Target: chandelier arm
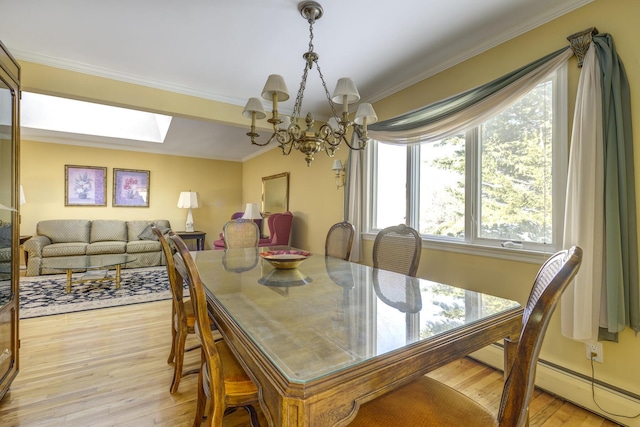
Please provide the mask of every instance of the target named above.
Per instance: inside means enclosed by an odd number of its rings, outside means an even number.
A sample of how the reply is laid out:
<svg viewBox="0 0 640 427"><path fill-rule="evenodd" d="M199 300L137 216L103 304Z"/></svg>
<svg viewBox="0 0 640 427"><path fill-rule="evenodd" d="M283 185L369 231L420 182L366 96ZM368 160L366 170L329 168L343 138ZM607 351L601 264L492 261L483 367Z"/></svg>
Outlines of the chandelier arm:
<svg viewBox="0 0 640 427"><path fill-rule="evenodd" d="M367 144L368 142L368 138L364 135L363 134L361 126L354 124L353 128L353 132L357 134L360 145L356 146L353 146L345 136L344 141L349 148L353 150L360 151L366 149Z"/></svg>

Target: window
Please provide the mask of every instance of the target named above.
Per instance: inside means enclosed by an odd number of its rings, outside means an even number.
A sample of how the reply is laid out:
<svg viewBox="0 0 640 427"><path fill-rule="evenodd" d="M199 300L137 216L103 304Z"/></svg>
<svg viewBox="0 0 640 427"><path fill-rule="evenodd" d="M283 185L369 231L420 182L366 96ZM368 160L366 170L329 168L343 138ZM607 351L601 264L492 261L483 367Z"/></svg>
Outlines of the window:
<svg viewBox="0 0 640 427"><path fill-rule="evenodd" d="M566 182L567 149L565 69L562 68L523 97L505 111L474 128L439 141L428 141L416 146L407 146L377 142L372 144L370 163L371 188L369 228L374 232L387 226L405 223L417 229L426 241L500 247L550 253L560 247L564 207L564 189Z"/></svg>

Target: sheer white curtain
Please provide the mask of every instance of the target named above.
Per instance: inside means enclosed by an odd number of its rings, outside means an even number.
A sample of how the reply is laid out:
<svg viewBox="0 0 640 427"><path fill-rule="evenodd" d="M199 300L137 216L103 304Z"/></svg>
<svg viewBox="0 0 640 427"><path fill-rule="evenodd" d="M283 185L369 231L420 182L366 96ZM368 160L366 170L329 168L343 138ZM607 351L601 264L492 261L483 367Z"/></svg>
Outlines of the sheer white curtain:
<svg viewBox="0 0 640 427"><path fill-rule="evenodd" d="M596 341L598 334L602 293L604 253L604 178L602 100L600 77L600 71L593 44L588 50L585 56L579 82L575 109L569 162L563 246L568 247L576 245L583 249L583 261L577 276L564 293L561 304L561 329L563 335L577 340Z"/></svg>

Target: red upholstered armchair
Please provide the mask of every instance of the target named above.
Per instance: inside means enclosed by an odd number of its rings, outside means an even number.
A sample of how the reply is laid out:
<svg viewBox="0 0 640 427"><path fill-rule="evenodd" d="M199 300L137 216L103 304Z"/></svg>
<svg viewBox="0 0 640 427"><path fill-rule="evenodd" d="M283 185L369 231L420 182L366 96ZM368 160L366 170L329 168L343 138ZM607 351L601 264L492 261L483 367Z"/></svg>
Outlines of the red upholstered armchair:
<svg viewBox="0 0 640 427"><path fill-rule="evenodd" d="M267 219L267 223L269 230L269 238L259 240L259 246L289 245L293 216L291 212L286 212L284 213L275 213L270 215Z"/></svg>

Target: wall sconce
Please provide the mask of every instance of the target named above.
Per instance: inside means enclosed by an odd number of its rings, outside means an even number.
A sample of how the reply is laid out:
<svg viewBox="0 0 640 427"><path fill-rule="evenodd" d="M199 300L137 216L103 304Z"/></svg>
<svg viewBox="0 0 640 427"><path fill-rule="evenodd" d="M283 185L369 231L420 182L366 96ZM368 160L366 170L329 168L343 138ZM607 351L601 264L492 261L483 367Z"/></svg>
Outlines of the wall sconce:
<svg viewBox="0 0 640 427"><path fill-rule="evenodd" d="M198 193L189 191L187 192L181 192L179 198L177 206L179 208L187 208L188 210L185 232L194 232L194 223L192 215L192 208L198 208L199 206Z"/></svg>
<svg viewBox="0 0 640 427"><path fill-rule="evenodd" d="M345 166L343 166L341 160L337 159L338 160L334 160L333 164L332 169L335 173L335 178L337 189L338 189L345 186L346 181L346 177Z"/></svg>

